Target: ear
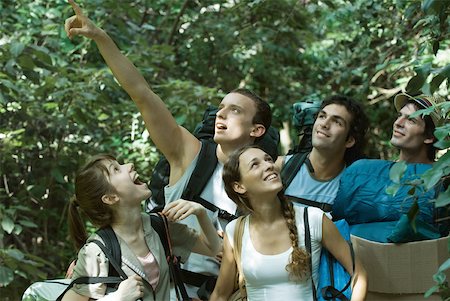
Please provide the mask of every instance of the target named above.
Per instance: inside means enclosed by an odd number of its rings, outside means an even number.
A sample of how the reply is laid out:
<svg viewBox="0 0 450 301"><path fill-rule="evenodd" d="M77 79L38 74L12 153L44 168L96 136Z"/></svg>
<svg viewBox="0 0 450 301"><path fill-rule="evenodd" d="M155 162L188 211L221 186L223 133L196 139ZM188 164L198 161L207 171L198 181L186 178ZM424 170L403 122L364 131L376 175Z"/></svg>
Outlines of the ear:
<svg viewBox="0 0 450 301"><path fill-rule="evenodd" d="M425 138L424 141L424 143L428 145L429 144L433 144L435 142L435 138L433 137L428 137L430 138Z"/></svg>
<svg viewBox="0 0 450 301"><path fill-rule="evenodd" d="M102 198L102 202L108 205L113 205L119 201L119 197L115 194L109 194L107 195L103 195Z"/></svg>
<svg viewBox="0 0 450 301"><path fill-rule="evenodd" d="M240 194L244 194L246 192L246 188L241 184L238 182L234 182L233 185L233 189L236 193Z"/></svg>
<svg viewBox="0 0 450 301"><path fill-rule="evenodd" d="M347 147L345 148L349 148L353 147L356 142L353 136L350 136L347 140L345 146Z"/></svg>
<svg viewBox="0 0 450 301"><path fill-rule="evenodd" d="M251 133L250 134L251 137L257 138L263 136L266 131L266 127L261 124L255 124L253 129Z"/></svg>

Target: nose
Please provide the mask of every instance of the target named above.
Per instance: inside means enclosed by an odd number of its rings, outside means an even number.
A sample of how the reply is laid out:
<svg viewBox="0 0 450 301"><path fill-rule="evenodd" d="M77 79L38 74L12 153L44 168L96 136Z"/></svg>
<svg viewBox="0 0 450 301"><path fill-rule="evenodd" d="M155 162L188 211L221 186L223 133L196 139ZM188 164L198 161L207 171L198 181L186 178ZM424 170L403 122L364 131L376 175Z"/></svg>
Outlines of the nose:
<svg viewBox="0 0 450 301"><path fill-rule="evenodd" d="M264 161L266 166L265 165L265 170L273 170L274 168L274 163L269 161Z"/></svg>
<svg viewBox="0 0 450 301"><path fill-rule="evenodd" d="M394 126L398 127L402 127L404 126L405 118L402 116L400 116L395 120L394 125Z"/></svg>
<svg viewBox="0 0 450 301"><path fill-rule="evenodd" d="M226 114L225 109L226 108L222 108L218 110L216 114L216 118L217 117L221 119L225 119Z"/></svg>
<svg viewBox="0 0 450 301"><path fill-rule="evenodd" d="M325 118L319 121L319 125L323 128L328 128L329 126L330 119L329 118Z"/></svg>
<svg viewBox="0 0 450 301"><path fill-rule="evenodd" d="M134 164L132 163L129 163L125 165L129 165L128 166L130 172L133 171L134 171Z"/></svg>

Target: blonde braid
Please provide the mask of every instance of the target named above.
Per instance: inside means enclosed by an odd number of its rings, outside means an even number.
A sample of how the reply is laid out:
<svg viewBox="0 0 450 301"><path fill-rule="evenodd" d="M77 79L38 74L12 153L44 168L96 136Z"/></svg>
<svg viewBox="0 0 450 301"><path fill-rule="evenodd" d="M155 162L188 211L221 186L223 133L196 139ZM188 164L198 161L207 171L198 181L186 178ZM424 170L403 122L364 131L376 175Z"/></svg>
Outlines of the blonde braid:
<svg viewBox="0 0 450 301"><path fill-rule="evenodd" d="M291 254L289 263L286 266L286 270L289 272L291 280L297 281L307 279L310 270L309 263L310 254L304 249L299 248L298 241L298 232L296 224L295 213L292 203L285 198L281 197L281 202L283 210L283 215L290 233L289 234L292 244L293 250Z"/></svg>

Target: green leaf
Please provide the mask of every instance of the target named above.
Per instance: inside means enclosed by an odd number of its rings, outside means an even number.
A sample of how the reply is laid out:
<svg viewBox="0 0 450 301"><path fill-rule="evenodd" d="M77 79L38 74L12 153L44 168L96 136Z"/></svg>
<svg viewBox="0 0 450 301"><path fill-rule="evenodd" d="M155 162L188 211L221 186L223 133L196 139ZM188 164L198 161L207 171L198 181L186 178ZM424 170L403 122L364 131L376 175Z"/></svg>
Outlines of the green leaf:
<svg viewBox="0 0 450 301"><path fill-rule="evenodd" d="M43 103L43 107L48 110L52 110L56 108L58 108L59 104L58 106L58 103L54 102L48 102L44 104Z"/></svg>
<svg viewBox="0 0 450 301"><path fill-rule="evenodd" d="M20 262L21 261L24 259L24 255L20 250L14 249L7 249L5 252L8 256L15 259Z"/></svg>
<svg viewBox="0 0 450 301"><path fill-rule="evenodd" d="M421 176L424 182L425 189L428 190L435 186L441 179L443 175L443 169L436 166L433 166L432 168L428 170L423 174Z"/></svg>
<svg viewBox="0 0 450 301"><path fill-rule="evenodd" d="M57 182L63 184L67 182L65 181L63 176L61 172L58 168L54 168L53 170L52 168L51 174L53 177Z"/></svg>
<svg viewBox="0 0 450 301"><path fill-rule="evenodd" d="M187 118L187 115L185 114L181 114L183 115L176 116L175 120L176 119L177 124L182 125L186 122Z"/></svg>
<svg viewBox="0 0 450 301"><path fill-rule="evenodd" d="M448 151L445 153L439 158L437 162L434 163L432 169L440 169L442 170L450 166L450 152Z"/></svg>
<svg viewBox="0 0 450 301"><path fill-rule="evenodd" d="M15 224L14 230L13 231L15 235L20 235L21 231L22 233L23 227L19 224Z"/></svg>
<svg viewBox="0 0 450 301"><path fill-rule="evenodd" d="M4 266L0 266L0 286L3 287L7 286L8 285L13 281L14 277L14 271L9 268Z"/></svg>
<svg viewBox="0 0 450 301"><path fill-rule="evenodd" d="M422 10L427 14L434 14L439 15L446 4L446 0L424 0L422 4Z"/></svg>
<svg viewBox="0 0 450 301"><path fill-rule="evenodd" d="M443 284L446 278L446 275L444 274L445 273L439 272L433 275L433 279L439 284Z"/></svg>
<svg viewBox="0 0 450 301"><path fill-rule="evenodd" d="M431 296L431 295L439 290L439 286L437 285L436 285L432 287L425 292L424 297L427 298Z"/></svg>
<svg viewBox="0 0 450 301"><path fill-rule="evenodd" d="M450 268L450 258L449 258L439 267L438 272L443 272L448 269Z"/></svg>
<svg viewBox="0 0 450 301"><path fill-rule="evenodd" d="M448 79L450 76L450 64L440 70L435 77L431 80L430 85L430 92L433 93L437 90L444 80Z"/></svg>
<svg viewBox="0 0 450 301"><path fill-rule="evenodd" d="M11 53L13 57L17 57L23 52L25 45L23 43L19 42L13 42L12 44L11 42L10 53Z"/></svg>
<svg viewBox="0 0 450 301"><path fill-rule="evenodd" d="M6 233L11 234L14 228L14 222L11 218L7 216L3 216L1 223L3 229Z"/></svg>
<svg viewBox="0 0 450 301"><path fill-rule="evenodd" d="M22 226L30 228L36 228L38 227L37 224L34 223L30 221L26 220L20 220L19 222Z"/></svg>
<svg viewBox="0 0 450 301"><path fill-rule="evenodd" d="M435 132L434 130L434 135L438 140L442 140L450 136L450 124L446 124L446 125L436 128Z"/></svg>
<svg viewBox="0 0 450 301"><path fill-rule="evenodd" d="M391 185L386 188L386 193L390 195L395 196L399 189L400 189L401 185L396 183L395 183Z"/></svg>
<svg viewBox="0 0 450 301"><path fill-rule="evenodd" d="M110 116L104 113L102 113L96 118L100 121L103 121L108 119L109 117Z"/></svg>
<svg viewBox="0 0 450 301"><path fill-rule="evenodd" d="M419 208L417 200L412 204L412 205L408 211L407 215L411 226L416 233L416 218L419 212Z"/></svg>
<svg viewBox="0 0 450 301"><path fill-rule="evenodd" d="M436 148L444 150L450 147L450 140L446 141L448 140L441 140L439 141L438 141L433 144Z"/></svg>
<svg viewBox="0 0 450 301"><path fill-rule="evenodd" d="M419 92L424 84L425 84L427 78L430 73L431 69L431 65L432 64L428 63L416 68L414 68L416 75L411 78L408 83L406 87L406 91L410 94L415 94Z"/></svg>
<svg viewBox="0 0 450 301"><path fill-rule="evenodd" d="M450 204L450 185L445 191L440 193L436 199L435 202L435 206L438 207L444 207Z"/></svg>
<svg viewBox="0 0 450 301"><path fill-rule="evenodd" d="M405 170L406 172L407 167L406 163L403 161L398 161L400 162L396 162L391 168L389 174L390 179L394 182L394 183L399 184L402 177L403 177Z"/></svg>

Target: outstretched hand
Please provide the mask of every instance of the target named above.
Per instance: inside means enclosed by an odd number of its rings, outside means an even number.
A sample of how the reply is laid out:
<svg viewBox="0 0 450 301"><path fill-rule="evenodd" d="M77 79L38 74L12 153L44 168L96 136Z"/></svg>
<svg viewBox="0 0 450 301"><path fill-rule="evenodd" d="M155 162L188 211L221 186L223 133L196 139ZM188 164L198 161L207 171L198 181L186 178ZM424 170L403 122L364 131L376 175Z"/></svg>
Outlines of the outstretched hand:
<svg viewBox="0 0 450 301"><path fill-rule="evenodd" d="M204 207L198 203L180 199L173 202L168 203L165 207L162 212L168 219L170 221L179 221L184 219L192 214L197 215L206 212Z"/></svg>
<svg viewBox="0 0 450 301"><path fill-rule="evenodd" d="M72 0L67 0L72 7L75 13L75 15L68 18L65 22L65 29L67 36L71 39L77 35L81 35L86 37L92 39L101 31L89 18L84 15L80 7Z"/></svg>

